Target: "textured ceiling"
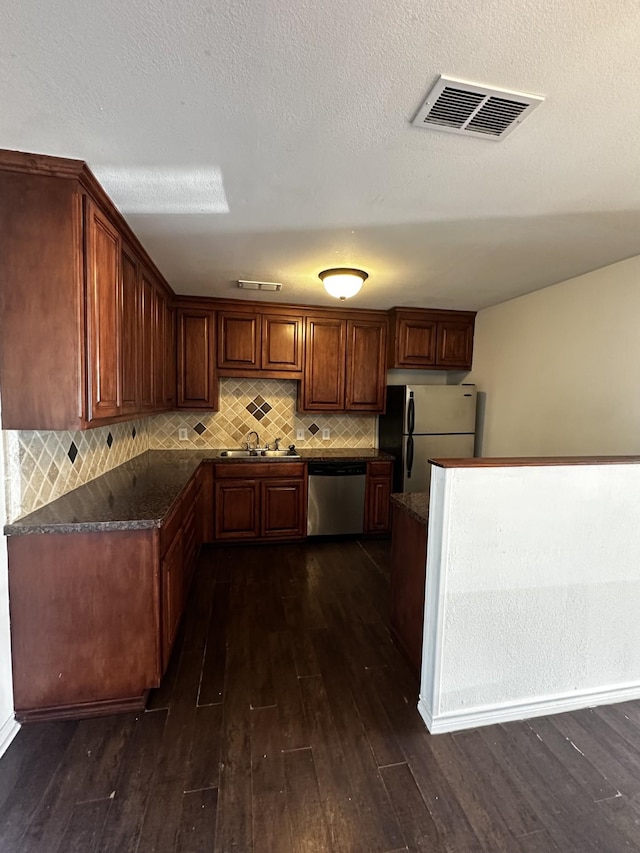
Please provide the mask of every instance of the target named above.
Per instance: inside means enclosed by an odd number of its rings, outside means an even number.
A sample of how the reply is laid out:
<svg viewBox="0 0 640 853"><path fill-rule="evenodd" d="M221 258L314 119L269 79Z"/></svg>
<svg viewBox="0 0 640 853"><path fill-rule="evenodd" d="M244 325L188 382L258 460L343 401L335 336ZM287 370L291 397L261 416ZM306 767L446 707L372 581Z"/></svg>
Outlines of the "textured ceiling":
<svg viewBox="0 0 640 853"><path fill-rule="evenodd" d="M82 158L93 168L177 292L242 297L232 286L237 278L282 281L283 291L263 299L329 304L316 273L329 266L358 265L371 274L353 306L381 307L402 304L463 308L481 308L640 252L640 113L637 89L640 76L640 8L635 0L562 0L481 0L319 0L214 0L184 3L179 0L112 0L108 3L23 0L5 7L0 35L0 147ZM410 120L439 73L546 96L546 101L509 137L500 143L411 128Z"/></svg>

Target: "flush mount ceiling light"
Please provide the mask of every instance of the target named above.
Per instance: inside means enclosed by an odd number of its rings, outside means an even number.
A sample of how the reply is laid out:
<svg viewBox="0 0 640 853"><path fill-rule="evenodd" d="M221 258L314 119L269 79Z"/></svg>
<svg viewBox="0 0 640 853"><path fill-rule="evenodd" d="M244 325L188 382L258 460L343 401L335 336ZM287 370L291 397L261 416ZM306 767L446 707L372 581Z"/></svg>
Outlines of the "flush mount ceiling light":
<svg viewBox="0 0 640 853"><path fill-rule="evenodd" d="M360 290L364 282L368 277L367 273L361 270L352 268L334 268L320 272L319 276L325 288L330 295L343 301L357 294Z"/></svg>

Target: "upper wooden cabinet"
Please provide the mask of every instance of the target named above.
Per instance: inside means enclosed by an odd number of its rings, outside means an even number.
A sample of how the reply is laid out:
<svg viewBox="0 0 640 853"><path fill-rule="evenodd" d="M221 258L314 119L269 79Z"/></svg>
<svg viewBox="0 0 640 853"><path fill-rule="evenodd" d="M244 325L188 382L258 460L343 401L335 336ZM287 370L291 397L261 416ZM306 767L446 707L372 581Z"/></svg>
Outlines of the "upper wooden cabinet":
<svg viewBox="0 0 640 853"><path fill-rule="evenodd" d="M178 307L177 312L178 339L177 358L178 391L177 404L178 408L215 410L218 406L218 388L215 367L215 311Z"/></svg>
<svg viewBox="0 0 640 853"><path fill-rule="evenodd" d="M286 312L274 313L259 310L257 306L253 311L218 310L218 347L217 366L221 375L247 377L259 375L266 378L300 378L302 371L303 337L303 319L301 315Z"/></svg>
<svg viewBox="0 0 640 853"><path fill-rule="evenodd" d="M338 318L307 318L305 334L306 341L304 378L301 389L301 398L299 407L301 411L344 411L345 370L346 364L346 320Z"/></svg>
<svg viewBox="0 0 640 853"><path fill-rule="evenodd" d="M387 321L384 315L371 316L362 311L363 317L318 316L306 318L305 369L299 396L299 410L309 412L338 411L375 413L384 411L386 378L385 353Z"/></svg>
<svg viewBox="0 0 640 853"><path fill-rule="evenodd" d="M449 369L471 370L472 362L473 340L475 312L447 311L423 309L395 308L390 311L390 327L388 357L388 368Z"/></svg>
<svg viewBox="0 0 640 853"><path fill-rule="evenodd" d="M165 363L171 349L168 343L172 295L137 239L83 162L5 151L0 153L0 381L3 396L2 423L4 429L77 430L130 418L142 411L161 411L172 406L171 369L165 374ZM142 268L153 271L145 281Z"/></svg>

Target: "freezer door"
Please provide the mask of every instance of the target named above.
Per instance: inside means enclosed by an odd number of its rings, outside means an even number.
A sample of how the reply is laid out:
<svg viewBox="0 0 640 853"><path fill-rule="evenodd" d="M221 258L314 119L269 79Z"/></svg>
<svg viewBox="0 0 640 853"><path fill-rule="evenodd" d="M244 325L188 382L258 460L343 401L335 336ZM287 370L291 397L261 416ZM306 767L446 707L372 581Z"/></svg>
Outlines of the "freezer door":
<svg viewBox="0 0 640 853"><path fill-rule="evenodd" d="M473 457L474 449L474 434L469 434L452 435L415 435L405 438L405 462L403 492L420 492L429 491L431 472L431 465L427 463L430 458L466 458ZM414 443L411 449L411 439Z"/></svg>
<svg viewBox="0 0 640 853"><path fill-rule="evenodd" d="M413 434L427 433L431 434L462 433L473 433L475 429L476 407L476 389L475 385L431 386L407 386L406 395L407 405L405 419L405 432L410 432L408 420L410 416L410 393L413 392Z"/></svg>

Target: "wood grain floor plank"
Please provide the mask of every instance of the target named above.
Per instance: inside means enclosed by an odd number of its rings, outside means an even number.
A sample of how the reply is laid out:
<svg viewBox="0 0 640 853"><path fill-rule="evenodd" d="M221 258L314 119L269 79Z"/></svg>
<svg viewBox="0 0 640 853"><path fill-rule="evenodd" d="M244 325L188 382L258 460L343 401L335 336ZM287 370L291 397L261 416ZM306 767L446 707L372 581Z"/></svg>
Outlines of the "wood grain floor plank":
<svg viewBox="0 0 640 853"><path fill-rule="evenodd" d="M523 853L563 853L550 836L548 832L543 830L521 837L519 842Z"/></svg>
<svg viewBox="0 0 640 853"><path fill-rule="evenodd" d="M284 752L287 803L293 831L293 849L299 853L324 853L333 849L333 842L325 819L318 786L312 752L310 748Z"/></svg>
<svg viewBox="0 0 640 853"><path fill-rule="evenodd" d="M486 745L477 730L455 733L453 740L460 752L471 765L483 789L491 792L491 800L513 835L517 837L543 830L541 822L519 790L513 783L513 779L506 769Z"/></svg>
<svg viewBox="0 0 640 853"><path fill-rule="evenodd" d="M280 748L280 720L276 706L251 710L251 763L252 785L253 845L254 853L269 853L276 850L280 853L291 853L293 849L290 818L287 801L283 754Z"/></svg>
<svg viewBox="0 0 640 853"><path fill-rule="evenodd" d="M337 666L336 662L343 659L345 653L339 645L339 640L327 630L314 635L317 656L320 664L323 682L328 699L334 724L346 759L357 808L362 820L376 823L376 850L392 849L402 844L402 836L396 816L381 778L354 700L349 681L349 671Z"/></svg>
<svg viewBox="0 0 640 853"><path fill-rule="evenodd" d="M189 761L186 770L184 788L185 792L194 791L214 787L218 787L220 775L220 758L222 734L223 706L219 705L198 706L196 712Z"/></svg>
<svg viewBox="0 0 640 853"><path fill-rule="evenodd" d="M6 799L0 811L0 850L10 853L17 853L25 849L21 842L34 816L42 806L42 801L55 782L56 775L68 771L70 765L61 766L65 756L69 756L69 748L75 737L79 723L75 722L47 724L48 731L40 754L32 754L22 768L13 791ZM18 739L22 732L18 732Z"/></svg>
<svg viewBox="0 0 640 853"><path fill-rule="evenodd" d="M403 763L382 768L380 772L398 817L401 829L409 850L431 853L445 849L440 840L437 828L407 764Z"/></svg>
<svg viewBox="0 0 640 853"><path fill-rule="evenodd" d="M549 749L587 793L590 799L594 801L615 796L618 792L616 787L607 779L565 735L561 734L547 717L541 717L527 722L527 724L540 739L543 744Z"/></svg>
<svg viewBox="0 0 640 853"><path fill-rule="evenodd" d="M280 749L286 750L304 748L310 746L305 714L299 682L296 671L290 635L284 632L274 632L269 638L274 687L281 729Z"/></svg>
<svg viewBox="0 0 640 853"><path fill-rule="evenodd" d="M637 760L630 759L630 752L624 741L611 730L602 726L607 735L603 738L598 732L599 727L587 717L579 717L577 713L556 715L549 718L554 727L574 744L590 762L602 769L608 780L617 790L627 794L634 793L640 790L640 768L637 764Z"/></svg>
<svg viewBox="0 0 640 853"><path fill-rule="evenodd" d="M307 718L321 800L329 833L336 853L347 853L358 849L359 844L368 851L376 844L377 820L369 820L366 811L363 819L359 816L346 760L333 719L329 702L321 676L310 676L300 680L300 684Z"/></svg>
<svg viewBox="0 0 640 853"><path fill-rule="evenodd" d="M216 836L214 849L216 853L245 853L252 850L252 832L251 809L252 802L251 779L250 708L249 634L251 614L249 609L236 603L242 592L234 587L230 592L225 684L220 764L220 782L218 800L218 814Z"/></svg>
<svg viewBox="0 0 640 853"><path fill-rule="evenodd" d="M57 853L94 853L106 819L112 804L111 799L87 801L77 804L73 810L63 836L57 849ZM47 850L53 850L48 845ZM50 844L47 838L46 845Z"/></svg>
<svg viewBox="0 0 640 853"><path fill-rule="evenodd" d="M182 812L176 842L176 853L209 853L214 849L215 839L218 790L213 788L184 793L182 800Z"/></svg>
<svg viewBox="0 0 640 853"><path fill-rule="evenodd" d="M217 704L223 702L223 696L226 666L226 650L227 626L230 591L230 583L219 583L215 585L206 642L206 648L201 676L198 700L199 705Z"/></svg>
<svg viewBox="0 0 640 853"><path fill-rule="evenodd" d="M22 841L23 851L57 848L77 802L107 798L113 793L126 746L136 722L135 714L81 720L56 772L29 824Z"/></svg>
<svg viewBox="0 0 640 853"><path fill-rule="evenodd" d="M139 720L123 759L120 775L116 783L115 794L100 837L96 847L97 853L135 853L137 847L151 789L151 784L156 768L156 761L161 745L168 712L163 710L144 713Z"/></svg>

